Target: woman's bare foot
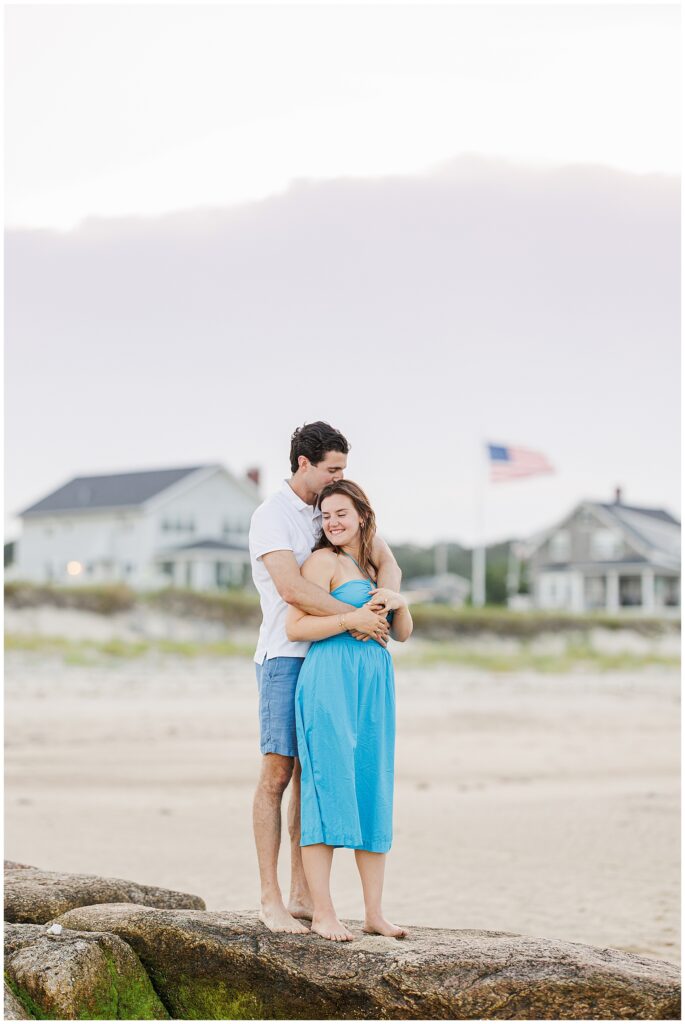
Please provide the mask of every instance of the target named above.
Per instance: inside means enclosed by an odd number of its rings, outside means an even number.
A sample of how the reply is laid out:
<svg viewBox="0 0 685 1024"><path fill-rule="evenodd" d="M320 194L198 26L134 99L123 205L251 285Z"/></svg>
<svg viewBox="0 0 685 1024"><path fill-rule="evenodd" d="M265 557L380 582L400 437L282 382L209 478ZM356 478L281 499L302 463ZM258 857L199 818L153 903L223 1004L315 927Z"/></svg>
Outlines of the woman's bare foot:
<svg viewBox="0 0 685 1024"><path fill-rule="evenodd" d="M385 919L382 915L372 917L366 916L362 930L369 934L377 934L400 939L408 936L407 930L401 927L395 925Z"/></svg>
<svg viewBox="0 0 685 1024"><path fill-rule="evenodd" d="M313 907L308 902L291 899L288 904L287 910L293 918L300 919L311 920L313 916Z"/></svg>
<svg viewBox="0 0 685 1024"><path fill-rule="evenodd" d="M327 939L334 941L349 941L354 939L354 935L339 921L334 911L331 911L326 913L320 914L315 913L312 919L311 931L316 933Z"/></svg>
<svg viewBox="0 0 685 1024"><path fill-rule="evenodd" d="M302 924L289 913L282 902L274 904L262 904L259 914L259 918L271 932L283 932L299 934L308 934L309 928Z"/></svg>

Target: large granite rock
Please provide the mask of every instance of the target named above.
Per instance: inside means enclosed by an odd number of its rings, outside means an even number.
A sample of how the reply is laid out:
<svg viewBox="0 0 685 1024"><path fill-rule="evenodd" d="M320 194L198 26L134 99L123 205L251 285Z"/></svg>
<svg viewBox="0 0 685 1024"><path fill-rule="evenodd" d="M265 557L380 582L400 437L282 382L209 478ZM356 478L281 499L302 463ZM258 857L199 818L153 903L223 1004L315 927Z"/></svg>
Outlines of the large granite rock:
<svg viewBox="0 0 685 1024"><path fill-rule="evenodd" d="M4 1001L3 1020L31 1020L35 1019L25 1008L5 980L4 987Z"/></svg>
<svg viewBox="0 0 685 1024"><path fill-rule="evenodd" d="M10 1011L24 1011L17 1019L45 1018L52 1019L168 1019L168 1014L156 993L145 970L131 947L113 933L64 929L58 934L50 934L44 926L5 923L5 977L15 999Z"/></svg>
<svg viewBox="0 0 685 1024"><path fill-rule="evenodd" d="M116 903L124 902L162 908L184 908L205 909L205 903L200 897L153 886L142 885L122 879L83 874L72 874L45 871L26 865L5 860L5 921L41 924L70 909L93 904Z"/></svg>
<svg viewBox="0 0 685 1024"><path fill-rule="evenodd" d="M72 909L58 917L64 926L78 931L115 934L135 951L171 1017L181 1019L586 1019L680 1019L680 974L676 965L614 950L501 932L412 928L409 938L401 941L361 933L358 922L347 922L357 937L352 943L332 943L312 933L305 935L271 934L253 914L159 909L128 904L109 904Z"/></svg>

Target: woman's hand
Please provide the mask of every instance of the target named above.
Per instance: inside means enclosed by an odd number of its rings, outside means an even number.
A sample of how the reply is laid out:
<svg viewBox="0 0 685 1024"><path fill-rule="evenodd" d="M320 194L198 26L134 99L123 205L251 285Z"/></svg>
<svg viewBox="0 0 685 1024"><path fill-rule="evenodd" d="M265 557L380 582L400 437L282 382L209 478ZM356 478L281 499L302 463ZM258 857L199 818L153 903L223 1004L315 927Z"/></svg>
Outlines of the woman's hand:
<svg viewBox="0 0 685 1024"><path fill-rule="evenodd" d="M367 603L367 605L353 611L342 616L348 629L354 630L376 639L380 637L387 638L389 630L388 624L383 615L372 610Z"/></svg>
<svg viewBox="0 0 685 1024"><path fill-rule="evenodd" d="M407 607L407 601L400 593L384 588L375 588L370 591L371 597L366 606L377 611L389 612L389 611Z"/></svg>

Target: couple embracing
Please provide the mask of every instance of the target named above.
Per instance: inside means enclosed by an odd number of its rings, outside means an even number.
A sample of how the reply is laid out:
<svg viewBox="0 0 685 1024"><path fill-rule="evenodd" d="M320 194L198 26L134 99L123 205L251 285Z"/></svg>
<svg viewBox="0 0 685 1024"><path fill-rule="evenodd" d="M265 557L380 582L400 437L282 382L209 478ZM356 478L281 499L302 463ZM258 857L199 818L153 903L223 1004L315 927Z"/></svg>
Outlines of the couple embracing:
<svg viewBox="0 0 685 1024"><path fill-rule="evenodd" d="M261 884L261 921L273 931L304 933L311 930L332 941L349 941L355 937L338 919L329 890L334 848L354 848L363 891L366 932L402 938L408 933L383 917L382 898L385 858L392 841L395 721L395 687L388 638L405 641L412 633L412 620L405 600L399 593L401 573L388 545L377 535L374 513L362 488L343 478L350 446L344 436L324 422L314 422L296 430L291 439L291 477L255 511L251 520L249 542L254 583L259 593L263 617L255 659L259 694L261 770L252 810ZM287 908L278 885L277 865L280 842L282 795L291 783L288 822L291 848L291 887Z"/></svg>

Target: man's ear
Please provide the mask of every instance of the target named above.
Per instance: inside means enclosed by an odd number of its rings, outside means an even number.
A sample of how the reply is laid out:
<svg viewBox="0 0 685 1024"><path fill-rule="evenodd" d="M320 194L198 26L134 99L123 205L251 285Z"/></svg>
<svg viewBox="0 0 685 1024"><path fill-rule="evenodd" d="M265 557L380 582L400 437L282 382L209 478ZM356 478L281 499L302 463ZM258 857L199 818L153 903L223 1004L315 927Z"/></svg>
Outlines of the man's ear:
<svg viewBox="0 0 685 1024"><path fill-rule="evenodd" d="M311 465L310 460L305 455L299 455L298 458L298 469L307 468Z"/></svg>

